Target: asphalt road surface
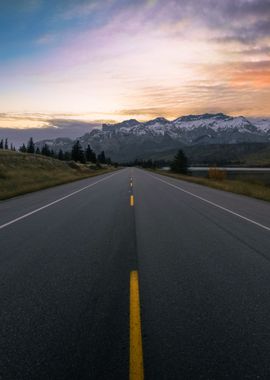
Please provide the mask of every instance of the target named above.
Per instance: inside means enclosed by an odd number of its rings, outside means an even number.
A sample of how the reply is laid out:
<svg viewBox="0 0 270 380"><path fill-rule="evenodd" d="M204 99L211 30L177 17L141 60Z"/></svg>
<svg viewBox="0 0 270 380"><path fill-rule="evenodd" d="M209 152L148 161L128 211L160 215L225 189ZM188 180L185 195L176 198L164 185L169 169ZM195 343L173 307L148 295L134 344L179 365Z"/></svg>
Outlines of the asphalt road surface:
<svg viewBox="0 0 270 380"><path fill-rule="evenodd" d="M127 168L116 172L0 202L0 379L143 379L203 379L270 379L270 204L265 202L200 186L132 168ZM131 273L137 273L139 300L136 296L136 276L134 289L131 284ZM136 365L140 365L143 373L136 373Z"/></svg>

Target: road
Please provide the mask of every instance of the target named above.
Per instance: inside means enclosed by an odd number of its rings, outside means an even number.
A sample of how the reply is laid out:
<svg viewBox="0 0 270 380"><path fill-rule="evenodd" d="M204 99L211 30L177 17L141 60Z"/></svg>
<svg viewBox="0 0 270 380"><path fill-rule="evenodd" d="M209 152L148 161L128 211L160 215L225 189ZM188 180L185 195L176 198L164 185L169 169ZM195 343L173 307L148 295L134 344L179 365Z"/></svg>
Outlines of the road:
<svg viewBox="0 0 270 380"><path fill-rule="evenodd" d="M133 168L127 168L120 171L22 196L0 203L0 379L142 379L143 373L136 375L136 370L143 371L145 379L270 379L270 204L265 202L196 185Z"/></svg>

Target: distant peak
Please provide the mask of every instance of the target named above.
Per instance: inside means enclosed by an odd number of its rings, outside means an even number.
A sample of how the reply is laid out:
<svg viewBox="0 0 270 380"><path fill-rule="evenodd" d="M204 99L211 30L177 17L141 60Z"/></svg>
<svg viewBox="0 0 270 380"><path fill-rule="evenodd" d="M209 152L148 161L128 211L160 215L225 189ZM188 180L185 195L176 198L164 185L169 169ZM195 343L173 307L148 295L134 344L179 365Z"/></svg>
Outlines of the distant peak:
<svg viewBox="0 0 270 380"><path fill-rule="evenodd" d="M130 120L126 120L118 124L127 124L131 125L134 124L138 124L139 122L135 119L128 119Z"/></svg>
<svg viewBox="0 0 270 380"><path fill-rule="evenodd" d="M145 125L149 125L157 123L161 124L165 124L170 122L165 118L163 117L158 117L152 120L150 120L144 123Z"/></svg>
<svg viewBox="0 0 270 380"><path fill-rule="evenodd" d="M131 128L139 124L141 124L135 119L130 119L119 123L111 124L103 124L102 126L102 130L106 132L107 131L116 131L122 127Z"/></svg>
<svg viewBox="0 0 270 380"><path fill-rule="evenodd" d="M206 113L204 114L193 115L182 116L174 120L175 121L192 121L204 119L209 119L213 118L218 119L227 119L231 117L222 113L218 113L214 114L210 113Z"/></svg>
<svg viewBox="0 0 270 380"><path fill-rule="evenodd" d="M168 122L168 120L166 118L162 117L158 117L152 120L155 122Z"/></svg>

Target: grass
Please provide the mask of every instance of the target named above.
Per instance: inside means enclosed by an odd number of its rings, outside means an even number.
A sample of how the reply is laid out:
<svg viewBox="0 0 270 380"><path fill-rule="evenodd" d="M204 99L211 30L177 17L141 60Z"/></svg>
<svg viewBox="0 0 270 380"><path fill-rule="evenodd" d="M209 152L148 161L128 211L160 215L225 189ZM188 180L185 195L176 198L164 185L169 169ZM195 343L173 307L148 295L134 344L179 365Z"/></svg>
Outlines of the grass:
<svg viewBox="0 0 270 380"><path fill-rule="evenodd" d="M152 171L165 176L174 178L206 186L220 190L236 193L263 200L270 201L270 186L255 182L248 182L248 180L237 180L239 179L231 180L230 179L216 180L207 178L184 175L168 172L160 170L156 170Z"/></svg>
<svg viewBox="0 0 270 380"><path fill-rule="evenodd" d="M109 168L103 168L96 170L93 167L91 168L87 165L78 164L74 162L66 162L43 156L9 151L0 151L0 200L2 200L27 193L36 191L58 185L86 178L113 171L115 169Z"/></svg>

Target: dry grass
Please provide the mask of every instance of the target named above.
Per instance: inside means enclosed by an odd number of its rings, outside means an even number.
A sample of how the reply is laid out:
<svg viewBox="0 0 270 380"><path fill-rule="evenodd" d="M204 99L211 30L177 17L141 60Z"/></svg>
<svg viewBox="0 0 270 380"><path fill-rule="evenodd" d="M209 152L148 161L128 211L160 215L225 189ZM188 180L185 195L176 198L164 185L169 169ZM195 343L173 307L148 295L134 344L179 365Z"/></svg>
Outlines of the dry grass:
<svg viewBox="0 0 270 380"><path fill-rule="evenodd" d="M252 183L247 181L233 180L225 179L221 180L190 176L186 175L177 174L160 170L156 170L155 172L162 175L194 183L225 191L231 192L244 195L255 198L267 201L270 201L270 188L269 186L257 183Z"/></svg>
<svg viewBox="0 0 270 380"><path fill-rule="evenodd" d="M97 170L92 169L88 166L75 163L69 163L46 157L39 155L34 155L8 151L0 151L0 200L7 199L19 195L58 185L94 176L105 173L113 169L106 168Z"/></svg>

